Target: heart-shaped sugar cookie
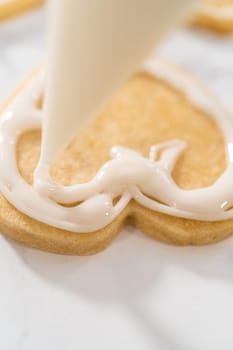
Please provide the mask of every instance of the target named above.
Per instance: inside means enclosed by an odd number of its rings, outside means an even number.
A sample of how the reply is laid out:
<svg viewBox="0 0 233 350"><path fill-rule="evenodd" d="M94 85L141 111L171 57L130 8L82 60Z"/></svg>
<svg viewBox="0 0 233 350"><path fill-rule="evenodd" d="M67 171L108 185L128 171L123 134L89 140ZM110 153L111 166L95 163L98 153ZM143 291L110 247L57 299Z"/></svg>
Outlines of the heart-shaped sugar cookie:
<svg viewBox="0 0 233 350"><path fill-rule="evenodd" d="M85 126L50 170L55 186L52 192L45 198L32 187L34 170L39 159L41 134L40 130L43 87L40 82L41 72L34 73L16 92L7 102L3 109L0 128L0 160L1 164L0 187L0 230L12 238L29 246L55 253L84 255L93 254L106 248L120 232L123 224L130 223L157 240L176 245L199 245L220 241L232 233L233 225L230 199L223 200L231 192L219 182L226 182L232 171L226 172L229 160L226 153L224 136L216 122L218 117L223 117L223 128L231 135L231 122L223 108L209 92L189 75L177 68L158 60L153 60L147 63L146 68L131 78L107 104L99 115ZM64 192L69 189L72 200L65 202ZM4 139L4 130L11 133L11 138ZM21 110L21 105L26 103L29 108ZM219 203L224 206L218 208Z"/></svg>

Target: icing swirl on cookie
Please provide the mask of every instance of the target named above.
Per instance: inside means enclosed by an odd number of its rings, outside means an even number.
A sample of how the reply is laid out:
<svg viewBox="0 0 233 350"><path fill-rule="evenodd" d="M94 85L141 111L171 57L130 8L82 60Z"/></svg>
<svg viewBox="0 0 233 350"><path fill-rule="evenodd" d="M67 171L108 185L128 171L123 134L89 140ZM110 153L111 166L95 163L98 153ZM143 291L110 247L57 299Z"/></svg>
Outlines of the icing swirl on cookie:
<svg viewBox="0 0 233 350"><path fill-rule="evenodd" d="M174 181L171 174L178 158L187 145L181 140L173 140L152 146L148 159L136 151L120 146L113 147L110 151L111 159L100 168L96 175L90 182L69 186L63 186L52 181L49 175L49 167L37 169L34 175L34 186L30 186L19 173L16 160L16 145L19 135L28 130L41 127L42 113L37 107L37 102L43 91L43 76L39 76L26 86L23 91L5 111L0 121L0 191L18 210L35 219L58 228L75 232L92 232L102 228L109 224L125 209L132 198L144 207L173 216L197 220L210 221L224 220L233 218L233 185L233 120L216 101L214 97L207 95L200 85L196 83L186 75L179 72L159 61L153 60L147 63L145 69L158 78L167 82L175 88L183 92L194 105L211 115L219 126L225 138L227 159L228 164L224 172L213 185L201 189L189 190L181 189ZM71 203L81 203L71 207L63 206ZM162 153L158 161L156 155Z"/></svg>

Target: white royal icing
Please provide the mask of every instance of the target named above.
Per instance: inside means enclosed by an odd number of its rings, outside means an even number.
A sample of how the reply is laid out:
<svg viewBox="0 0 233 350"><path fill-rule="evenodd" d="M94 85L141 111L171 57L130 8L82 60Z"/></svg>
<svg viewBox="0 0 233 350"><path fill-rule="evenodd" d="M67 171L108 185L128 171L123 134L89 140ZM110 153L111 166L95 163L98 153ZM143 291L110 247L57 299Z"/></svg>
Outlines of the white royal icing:
<svg viewBox="0 0 233 350"><path fill-rule="evenodd" d="M201 189L187 190L181 189L174 181L171 174L178 158L187 146L182 140L172 140L152 146L148 159L136 151L120 146L113 147L110 152L111 159L102 166L92 180L86 183L69 186L63 186L52 181L49 175L49 168L38 169L34 175L34 186L29 185L19 173L16 160L16 144L19 136L27 130L41 127L42 111L36 108L37 102L43 91L43 78L40 74L30 82L4 112L0 121L0 191L18 210L39 221L61 229L76 232L92 232L102 228L111 223L126 207L131 199L145 207L168 215L196 220L211 221L225 220L233 217L233 185L233 119L221 106L214 97L206 93L202 87L186 74L181 73L158 60L150 60L145 67L146 71L165 81L178 90L183 92L194 105L211 115L219 126L225 138L227 161L226 169L213 185ZM71 203L81 203L73 207L62 206ZM156 153L162 150L161 157L157 160Z"/></svg>

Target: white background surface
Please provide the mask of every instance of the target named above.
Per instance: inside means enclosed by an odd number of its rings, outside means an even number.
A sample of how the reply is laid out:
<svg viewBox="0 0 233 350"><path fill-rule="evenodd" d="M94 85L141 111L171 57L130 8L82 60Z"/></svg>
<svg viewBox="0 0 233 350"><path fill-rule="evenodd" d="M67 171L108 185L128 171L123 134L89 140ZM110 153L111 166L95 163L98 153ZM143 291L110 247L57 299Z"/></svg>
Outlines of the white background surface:
<svg viewBox="0 0 233 350"><path fill-rule="evenodd" d="M219 244L205 247L176 248L153 241L131 228L126 228L109 249L93 257L71 257L51 255L24 247L0 235L0 350L7 350L88 350L92 349L111 350L127 349L142 350L233 350L233 237ZM182 29L169 37L160 51L163 56L189 69L206 81L220 96L228 107L233 109L233 37L221 38L209 33ZM41 62L45 56L45 24L43 10L32 15L0 26L0 101L4 99L15 85L37 64Z"/></svg>

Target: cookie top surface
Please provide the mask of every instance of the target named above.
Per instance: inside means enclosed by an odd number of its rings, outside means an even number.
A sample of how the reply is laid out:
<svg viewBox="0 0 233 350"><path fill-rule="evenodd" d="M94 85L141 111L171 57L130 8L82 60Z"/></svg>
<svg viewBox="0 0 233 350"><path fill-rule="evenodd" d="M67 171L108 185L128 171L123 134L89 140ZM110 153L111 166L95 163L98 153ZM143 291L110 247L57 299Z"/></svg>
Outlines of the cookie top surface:
<svg viewBox="0 0 233 350"><path fill-rule="evenodd" d="M112 146L119 145L135 150L147 159L151 145L174 139L181 139L187 143L187 148L180 157L175 165L172 175L177 185L185 190L196 189L212 185L226 168L226 161L224 139L219 128L211 116L200 108L194 106L186 96L165 80L152 75L147 72L141 72L133 77L109 102L97 117L90 122L70 145L54 165L51 172L53 179L59 183L66 186L91 180L102 165L111 158L109 152ZM228 230L223 229L223 235L216 235L217 223L204 223L172 217L149 210L132 201L122 213L111 224L100 230L86 235L60 230L29 218L12 207L5 199L1 196L2 229L12 237L32 246L51 251L75 254L88 254L103 249L115 236L127 218L132 218L136 225L148 233L162 240L171 240L161 234L161 229L172 227L172 241L181 244L193 241L193 232L192 227L198 227L202 238L196 241L196 245L203 240L204 227L207 233L204 242L218 240L229 234ZM33 173L38 160L40 149L40 130L31 130L24 133L18 140L16 150L17 162L20 173L27 184L32 184ZM184 236L183 227L189 227L189 233ZM229 221L222 222L223 227L230 227ZM209 236L210 226L215 236ZM145 225L141 224L140 217L144 219ZM186 78L192 81L191 77Z"/></svg>

